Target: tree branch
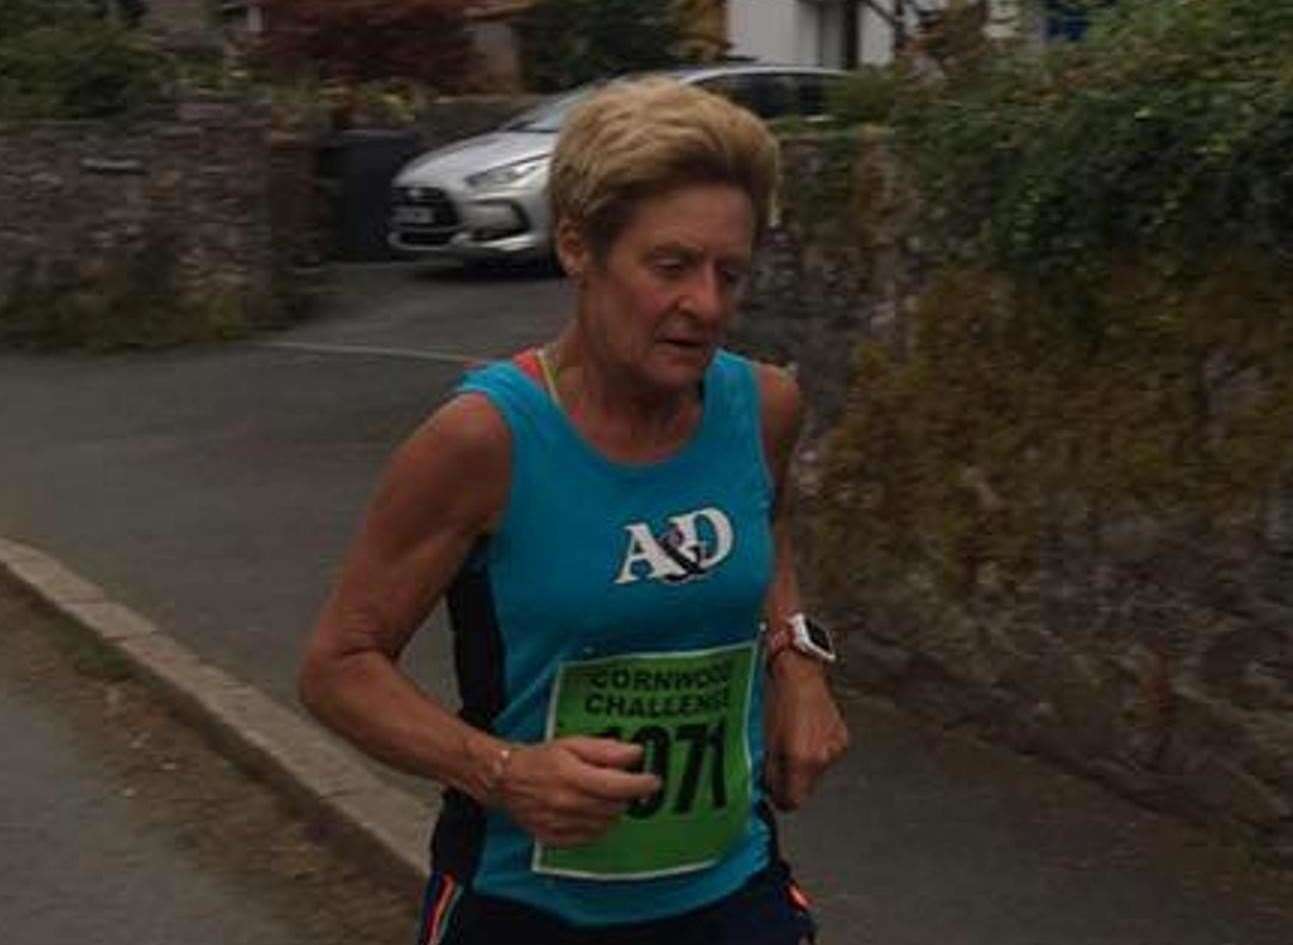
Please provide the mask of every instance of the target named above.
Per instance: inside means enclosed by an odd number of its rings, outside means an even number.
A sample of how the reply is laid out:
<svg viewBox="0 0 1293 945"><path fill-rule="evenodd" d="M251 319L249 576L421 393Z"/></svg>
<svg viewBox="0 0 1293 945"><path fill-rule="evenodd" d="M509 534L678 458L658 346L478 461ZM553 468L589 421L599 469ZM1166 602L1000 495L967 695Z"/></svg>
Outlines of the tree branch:
<svg viewBox="0 0 1293 945"><path fill-rule="evenodd" d="M894 0L887 0L888 7L885 0L854 0L870 10L883 20L894 32L896 36L907 35L907 24L900 19L894 12L892 8ZM946 12L944 8L937 8L923 3L918 0L904 0L904 5L913 9L919 18L926 18ZM986 0L975 0L981 4Z"/></svg>

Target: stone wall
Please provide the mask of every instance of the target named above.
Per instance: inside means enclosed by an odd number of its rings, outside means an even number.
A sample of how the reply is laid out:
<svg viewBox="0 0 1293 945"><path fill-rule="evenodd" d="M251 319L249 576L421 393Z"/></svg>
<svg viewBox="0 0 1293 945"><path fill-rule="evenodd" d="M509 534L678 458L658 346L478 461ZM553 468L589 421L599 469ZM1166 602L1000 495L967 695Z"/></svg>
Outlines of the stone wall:
<svg viewBox="0 0 1293 945"><path fill-rule="evenodd" d="M317 265L336 255L343 228L386 219L385 189L394 167L378 168L382 181L347 180L355 194L340 194L338 180L322 178L324 154L333 138L273 131L269 105L260 102L203 98L155 108L128 121L42 123L32 126L0 128L0 333L12 343L37 343L51 328L43 313L57 307L63 312L54 343L147 344L226 335L305 313ZM408 136L426 149L492 128L534 102L531 96L481 96L432 102ZM115 319L115 327L78 330L74 323L102 322ZM371 204L354 209L355 198L366 194ZM134 319L138 330L120 323Z"/></svg>
<svg viewBox="0 0 1293 945"><path fill-rule="evenodd" d="M224 307L230 316L255 321L273 316L273 251L267 195L270 191L271 151L268 108L237 101L199 100L162 108L124 124L111 122L57 122L0 131L0 311L21 301L73 293L92 295L98 290L131 291L134 279L152 280L146 290L168 294L177 306Z"/></svg>
<svg viewBox="0 0 1293 945"><path fill-rule="evenodd" d="M813 431L828 428L843 406L852 358L860 340L887 340L901 326L900 309L914 296L920 280L920 260L909 248L910 201L887 151L888 131L873 127L859 132L824 136L790 136L782 139L785 184L775 222L759 251L747 300L735 332L735 343L775 362L795 365L813 411L809 421Z"/></svg>
<svg viewBox="0 0 1293 945"><path fill-rule="evenodd" d="M1239 541L1199 538L1181 518L1110 523L1106 548L1094 555L1086 535L1052 534L1045 543L1035 583L1026 589L973 588L958 596L930 581L914 588L901 609L878 593L843 607L813 589L813 529L803 529L805 581L817 603L847 633L846 668L851 678L913 712L1045 757L1152 806L1231 831L1271 860L1293 864L1293 481L1274 489ZM798 139L787 142L782 220L763 248L750 302L735 341L755 353L795 363L815 415L802 473L808 515L823 497L819 470L822 436L844 412L850 362L860 343L904 344L924 265L909 229L909 206L882 132L872 130L860 139Z"/></svg>

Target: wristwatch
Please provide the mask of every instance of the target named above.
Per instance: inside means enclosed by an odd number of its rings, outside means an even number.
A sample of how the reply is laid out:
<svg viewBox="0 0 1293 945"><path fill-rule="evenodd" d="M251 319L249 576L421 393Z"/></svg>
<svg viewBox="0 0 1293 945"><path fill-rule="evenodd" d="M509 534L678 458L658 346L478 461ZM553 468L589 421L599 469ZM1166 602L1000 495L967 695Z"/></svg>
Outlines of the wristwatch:
<svg viewBox="0 0 1293 945"><path fill-rule="evenodd" d="M791 615L778 627L765 629L766 665L770 667L777 656L788 648L792 648L809 657L828 664L837 661L836 653L830 633L826 628L801 612Z"/></svg>

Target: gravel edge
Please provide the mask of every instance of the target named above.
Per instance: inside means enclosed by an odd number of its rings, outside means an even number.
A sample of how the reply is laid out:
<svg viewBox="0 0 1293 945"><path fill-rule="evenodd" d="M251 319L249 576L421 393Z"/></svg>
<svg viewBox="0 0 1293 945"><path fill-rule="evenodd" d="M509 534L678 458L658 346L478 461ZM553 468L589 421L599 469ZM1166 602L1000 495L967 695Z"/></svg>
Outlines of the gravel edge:
<svg viewBox="0 0 1293 945"><path fill-rule="evenodd" d="M306 816L315 820L345 853L409 889L421 889L428 876L427 834L437 810L426 801L381 780L347 746L287 708L195 654L141 614L110 598L105 590L34 547L0 538L0 576L65 618L100 645L125 660L134 675L150 684L186 721L204 734L222 754L274 787Z"/></svg>

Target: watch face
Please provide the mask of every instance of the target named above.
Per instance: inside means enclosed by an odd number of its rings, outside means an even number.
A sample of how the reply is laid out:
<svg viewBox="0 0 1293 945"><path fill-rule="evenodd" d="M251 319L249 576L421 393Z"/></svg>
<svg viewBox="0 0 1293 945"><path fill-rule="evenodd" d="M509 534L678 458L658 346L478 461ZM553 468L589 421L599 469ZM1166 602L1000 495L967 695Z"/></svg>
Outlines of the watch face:
<svg viewBox="0 0 1293 945"><path fill-rule="evenodd" d="M808 639L817 648L826 653L834 655L833 643L830 635L824 626L811 619L805 619L804 625Z"/></svg>

